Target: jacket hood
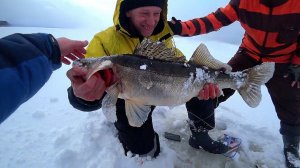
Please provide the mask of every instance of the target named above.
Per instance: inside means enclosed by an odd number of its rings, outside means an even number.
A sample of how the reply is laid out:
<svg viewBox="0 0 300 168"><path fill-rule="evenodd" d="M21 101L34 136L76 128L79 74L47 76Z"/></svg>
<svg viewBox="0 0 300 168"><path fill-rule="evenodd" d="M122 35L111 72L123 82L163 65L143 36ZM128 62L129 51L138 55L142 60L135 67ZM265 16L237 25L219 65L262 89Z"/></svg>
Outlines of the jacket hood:
<svg viewBox="0 0 300 168"><path fill-rule="evenodd" d="M115 26L117 31L121 31L126 34L132 37L138 37L140 36L138 32L134 29L133 30L129 24L130 22L128 17L127 19L125 12L123 2L125 0L117 0L113 18L114 27ZM161 0L165 2L164 3L161 15L161 18L158 24L153 33L153 35L155 35L163 31L165 24L167 24L167 0Z"/></svg>

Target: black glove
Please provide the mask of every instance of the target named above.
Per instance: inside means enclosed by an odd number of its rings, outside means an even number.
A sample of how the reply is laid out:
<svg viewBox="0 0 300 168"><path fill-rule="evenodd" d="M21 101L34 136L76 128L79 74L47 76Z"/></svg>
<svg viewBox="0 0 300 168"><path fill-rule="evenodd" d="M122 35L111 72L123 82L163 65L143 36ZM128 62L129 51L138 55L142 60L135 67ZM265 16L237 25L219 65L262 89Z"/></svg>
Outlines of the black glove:
<svg viewBox="0 0 300 168"><path fill-rule="evenodd" d="M290 76L291 77L293 81L292 84L292 88L296 83L297 85L297 87L300 88L300 65L291 64L288 69L288 76Z"/></svg>
<svg viewBox="0 0 300 168"><path fill-rule="evenodd" d="M181 20L178 20L174 17L173 16L171 21L168 21L168 23L170 27L174 34L175 35L180 35L182 31Z"/></svg>

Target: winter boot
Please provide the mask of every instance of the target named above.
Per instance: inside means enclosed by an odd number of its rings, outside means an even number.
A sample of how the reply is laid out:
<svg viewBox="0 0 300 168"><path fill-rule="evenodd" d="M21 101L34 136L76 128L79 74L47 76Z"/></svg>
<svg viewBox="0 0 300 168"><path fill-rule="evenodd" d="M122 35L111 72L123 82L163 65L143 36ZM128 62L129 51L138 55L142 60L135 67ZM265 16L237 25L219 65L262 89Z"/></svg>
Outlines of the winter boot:
<svg viewBox="0 0 300 168"><path fill-rule="evenodd" d="M299 148L299 146L300 136L293 136L283 135L284 151L284 152L286 163L287 168L300 168Z"/></svg>
<svg viewBox="0 0 300 168"><path fill-rule="evenodd" d="M194 130L196 129L191 129L192 134L189 140L189 145L194 148L198 149L202 149L208 152L215 154L222 154L228 152L230 149L230 147L226 145L219 141L215 141L212 139L211 138L208 133L208 130L202 129Z"/></svg>

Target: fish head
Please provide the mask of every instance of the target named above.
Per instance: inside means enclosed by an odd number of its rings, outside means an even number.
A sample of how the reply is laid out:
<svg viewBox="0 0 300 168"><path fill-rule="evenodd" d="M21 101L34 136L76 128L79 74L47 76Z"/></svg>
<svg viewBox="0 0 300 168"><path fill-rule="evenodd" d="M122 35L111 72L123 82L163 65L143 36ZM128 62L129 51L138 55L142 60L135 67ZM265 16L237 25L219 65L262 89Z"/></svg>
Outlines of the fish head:
<svg viewBox="0 0 300 168"><path fill-rule="evenodd" d="M79 68L83 69L87 72L85 78L86 80L90 78L91 76L97 72L105 69L109 69L113 67L113 63L112 62L109 58L109 56L105 56L107 57L93 58L88 58L78 59L74 61L73 62L72 67L75 68Z"/></svg>

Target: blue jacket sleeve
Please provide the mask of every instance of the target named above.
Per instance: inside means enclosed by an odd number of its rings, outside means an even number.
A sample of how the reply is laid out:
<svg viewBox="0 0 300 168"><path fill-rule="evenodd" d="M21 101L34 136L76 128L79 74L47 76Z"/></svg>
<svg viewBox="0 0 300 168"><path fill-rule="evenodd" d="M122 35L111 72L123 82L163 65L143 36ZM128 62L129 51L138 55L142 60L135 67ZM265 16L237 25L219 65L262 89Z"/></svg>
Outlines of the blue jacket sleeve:
<svg viewBox="0 0 300 168"><path fill-rule="evenodd" d="M52 35L39 33L37 34L14 34L0 39L0 91L1 95L0 104L0 124L19 107L23 103L32 97L49 79L53 71L61 67L60 54L60 50L56 40Z"/></svg>

